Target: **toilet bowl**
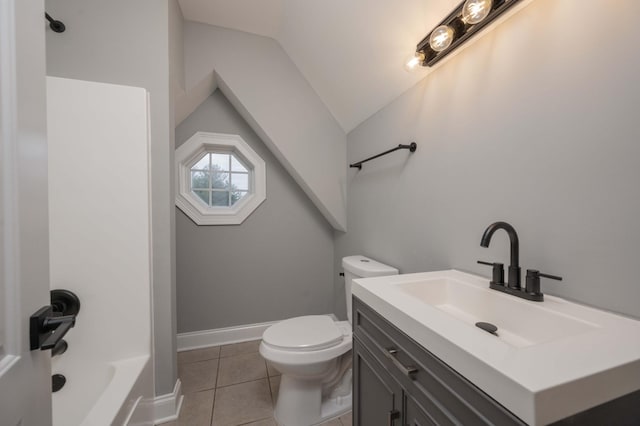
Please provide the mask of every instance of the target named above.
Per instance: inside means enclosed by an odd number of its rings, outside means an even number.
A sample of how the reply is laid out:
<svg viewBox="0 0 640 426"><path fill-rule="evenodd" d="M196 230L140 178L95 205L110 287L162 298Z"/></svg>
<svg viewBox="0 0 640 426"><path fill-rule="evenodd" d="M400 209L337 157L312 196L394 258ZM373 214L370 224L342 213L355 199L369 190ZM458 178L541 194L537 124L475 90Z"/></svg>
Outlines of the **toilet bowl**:
<svg viewBox="0 0 640 426"><path fill-rule="evenodd" d="M282 374L274 416L280 426L309 426L318 424L339 416L351 410L352 342L351 319L351 282L355 278L398 274L398 270L363 256L350 256L344 258L342 263L345 273L345 292L347 303L348 321L337 321L330 315L313 315L291 318L280 322L270 327L264 332L260 350L261 355L276 369Z"/></svg>

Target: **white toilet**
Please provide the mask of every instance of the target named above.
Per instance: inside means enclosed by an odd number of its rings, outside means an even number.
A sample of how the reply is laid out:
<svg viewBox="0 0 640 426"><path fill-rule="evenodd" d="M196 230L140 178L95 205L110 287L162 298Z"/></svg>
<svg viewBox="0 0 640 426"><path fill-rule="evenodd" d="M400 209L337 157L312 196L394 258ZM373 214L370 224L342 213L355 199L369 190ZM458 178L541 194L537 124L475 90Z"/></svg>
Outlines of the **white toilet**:
<svg viewBox="0 0 640 426"><path fill-rule="evenodd" d="M352 331L351 292L352 280L356 278L398 274L398 270L363 256L350 256L343 258L342 264L344 271L348 321L336 321L329 315L316 315L297 317L285 320L268 328L264 333L260 349L261 355L273 365L282 375L274 416L280 426L309 426L318 424L347 412L351 409L352 375L351 365Z"/></svg>

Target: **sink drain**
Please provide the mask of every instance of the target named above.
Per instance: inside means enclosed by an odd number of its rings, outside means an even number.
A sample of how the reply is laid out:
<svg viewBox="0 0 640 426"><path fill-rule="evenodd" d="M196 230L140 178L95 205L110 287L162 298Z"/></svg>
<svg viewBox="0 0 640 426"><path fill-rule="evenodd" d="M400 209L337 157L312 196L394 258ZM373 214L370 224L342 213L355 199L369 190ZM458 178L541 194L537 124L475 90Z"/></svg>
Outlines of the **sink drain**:
<svg viewBox="0 0 640 426"><path fill-rule="evenodd" d="M487 332L496 336L498 336L497 332L498 328L498 327L490 323L486 322L476 322L475 325L481 329Z"/></svg>

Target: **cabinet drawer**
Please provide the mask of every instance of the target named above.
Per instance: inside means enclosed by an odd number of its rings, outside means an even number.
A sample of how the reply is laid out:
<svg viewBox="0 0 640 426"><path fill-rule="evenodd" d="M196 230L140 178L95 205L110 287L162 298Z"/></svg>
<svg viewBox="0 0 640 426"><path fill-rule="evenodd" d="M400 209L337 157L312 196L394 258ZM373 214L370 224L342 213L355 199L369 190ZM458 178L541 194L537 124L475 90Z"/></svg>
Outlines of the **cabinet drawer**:
<svg viewBox="0 0 640 426"><path fill-rule="evenodd" d="M416 401L435 424L492 425L523 425L523 422L443 362L398 329L361 301L353 297L353 320L354 336L390 373Z"/></svg>

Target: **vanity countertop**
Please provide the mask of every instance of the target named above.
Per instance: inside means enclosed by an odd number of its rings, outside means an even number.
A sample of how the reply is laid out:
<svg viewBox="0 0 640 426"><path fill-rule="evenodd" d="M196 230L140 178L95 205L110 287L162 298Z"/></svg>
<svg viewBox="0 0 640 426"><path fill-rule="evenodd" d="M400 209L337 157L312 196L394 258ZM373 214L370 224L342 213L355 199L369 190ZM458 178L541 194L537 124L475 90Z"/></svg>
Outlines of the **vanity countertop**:
<svg viewBox="0 0 640 426"><path fill-rule="evenodd" d="M377 311L390 322L527 423L534 425L547 424L640 389L640 321L635 320L547 295L543 302L531 302L489 289L489 279L455 270L441 271L359 279L353 281L353 295ZM497 337L475 326L475 321L487 321L498 326Z"/></svg>

